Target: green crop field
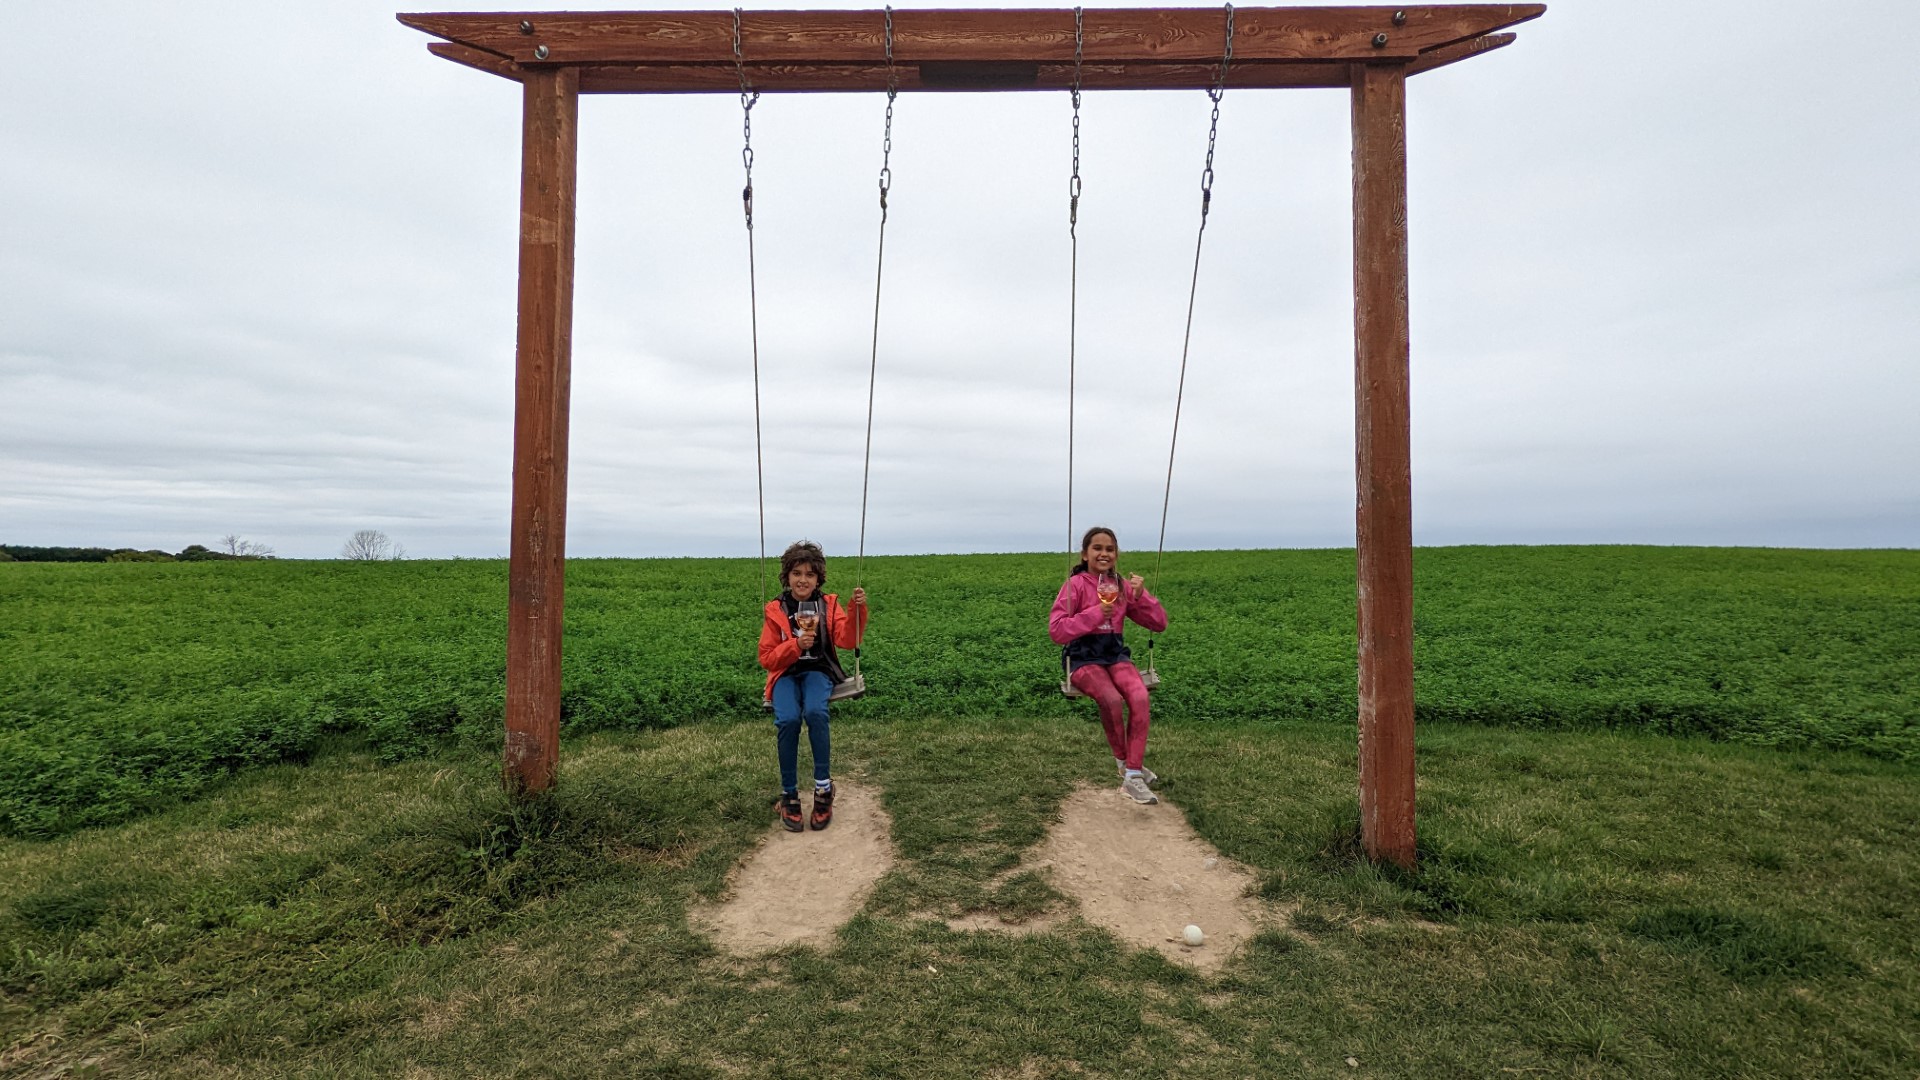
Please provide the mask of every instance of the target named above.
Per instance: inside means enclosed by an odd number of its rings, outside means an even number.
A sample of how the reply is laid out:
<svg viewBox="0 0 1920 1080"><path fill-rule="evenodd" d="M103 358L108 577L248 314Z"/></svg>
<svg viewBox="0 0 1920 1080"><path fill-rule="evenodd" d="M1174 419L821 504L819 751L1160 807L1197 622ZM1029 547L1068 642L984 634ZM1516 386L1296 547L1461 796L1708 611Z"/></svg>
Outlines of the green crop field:
<svg viewBox="0 0 1920 1080"><path fill-rule="evenodd" d="M1061 561L1041 556L874 558L864 567L876 614L864 665L874 693L835 711L835 770L880 794L896 862L830 943L740 957L721 950L688 917L768 835L774 756L752 656L760 588L750 560L579 561L569 565L562 782L550 798L513 802L498 786L506 568L497 562L0 565L0 1075L184 1077L733 1076L1242 1078L1250 1076L1891 1077L1920 1076L1920 745L1913 697L1920 632L1920 553L1636 548L1461 548L1417 552L1418 869L1379 868L1358 855L1351 552L1186 552L1167 557L1152 755L1169 811L1250 872L1269 924L1210 975L1128 945L1081 917L1047 874L1020 872L1076 785L1114 782L1087 704L1061 700L1044 622ZM1017 922L1043 912L1065 919L1038 933L953 928L948 918ZM849 588L851 563L834 561L831 587Z"/></svg>
<svg viewBox="0 0 1920 1080"><path fill-rule="evenodd" d="M0 831L33 837L121 819L194 793L235 770L308 756L327 739L349 737L391 763L450 738L498 739L503 693L505 566L500 561L267 562L0 565ZM1429 548L1416 553L1416 690L1418 719L1545 729L1631 728L1777 746L1845 749L1910 761L1920 746L1920 553L1621 547ZM1156 698L1158 723L1277 720L1351 724L1355 706L1353 555L1349 550L1170 553L1158 585L1173 622L1153 651L1167 682ZM755 560L577 560L568 566L563 712L569 731L656 728L751 713L763 685L753 657L760 591ZM869 557L862 572L876 611L864 665L875 692L850 708L871 719L1059 717L1083 708L1056 695L1058 652L1045 638L1045 614L1064 566L1056 555ZM830 588L850 590L854 562L830 562Z"/></svg>

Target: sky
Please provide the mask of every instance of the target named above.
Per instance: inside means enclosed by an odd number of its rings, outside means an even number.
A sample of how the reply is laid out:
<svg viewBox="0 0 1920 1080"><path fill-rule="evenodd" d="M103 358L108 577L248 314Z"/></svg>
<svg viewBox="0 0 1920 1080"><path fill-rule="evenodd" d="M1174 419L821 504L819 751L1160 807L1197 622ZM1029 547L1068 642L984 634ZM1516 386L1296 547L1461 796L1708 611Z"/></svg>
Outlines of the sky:
<svg viewBox="0 0 1920 1080"><path fill-rule="evenodd" d="M435 58L389 4L13 0L0 115L0 543L176 549L237 534L290 558L333 558L356 529L381 529L415 557L499 557L508 551L520 106L515 84ZM1843 4L1819 26L1729 1L1558 0L1508 48L1412 79L1408 92L1414 531L1416 544L1620 543L1852 547L1920 547L1920 68L1859 46L1910 13L1892 0ZM766 95L754 110L755 250L767 546L809 536L837 555L860 547L869 365L876 373L863 550L883 554L1060 550L1097 522L1137 551L1157 544L1211 103L1190 91L1087 93L1083 106L1073 509L1067 512L1070 106L1065 93L903 94L896 108L877 359L872 346L883 96ZM567 552L574 557L756 554L761 544L738 96L589 96L582 99ZM1354 493L1349 104L1345 91L1246 91L1224 97L1166 528L1167 549L1352 546Z"/></svg>

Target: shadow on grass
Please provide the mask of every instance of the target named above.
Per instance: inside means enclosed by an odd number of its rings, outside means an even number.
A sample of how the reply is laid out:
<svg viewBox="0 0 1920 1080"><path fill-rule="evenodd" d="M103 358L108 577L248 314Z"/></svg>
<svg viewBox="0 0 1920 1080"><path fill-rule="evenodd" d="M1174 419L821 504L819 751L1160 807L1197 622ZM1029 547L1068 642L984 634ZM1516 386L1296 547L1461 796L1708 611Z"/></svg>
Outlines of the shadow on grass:
<svg viewBox="0 0 1920 1080"><path fill-rule="evenodd" d="M1635 917L1625 927L1630 933L1674 950L1696 954L1734 980L1751 984L1776 978L1802 979L1855 972L1858 966L1837 946L1802 924L1782 924L1768 918L1721 909L1671 906L1653 909Z"/></svg>

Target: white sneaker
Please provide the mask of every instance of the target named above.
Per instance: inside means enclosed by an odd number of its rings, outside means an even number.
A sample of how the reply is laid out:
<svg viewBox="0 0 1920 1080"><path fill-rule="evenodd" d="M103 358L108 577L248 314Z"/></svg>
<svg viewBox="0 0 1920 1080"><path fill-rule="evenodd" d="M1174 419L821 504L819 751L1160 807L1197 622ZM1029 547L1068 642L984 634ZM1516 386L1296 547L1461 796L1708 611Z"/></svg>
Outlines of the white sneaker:
<svg viewBox="0 0 1920 1080"><path fill-rule="evenodd" d="M1156 795L1149 789L1146 777L1144 774L1126 778L1121 785L1121 791L1138 803L1145 804L1155 804L1159 801Z"/></svg>
<svg viewBox="0 0 1920 1080"><path fill-rule="evenodd" d="M1157 784L1160 779L1153 771L1143 765L1141 771L1142 776L1149 787ZM1124 764L1117 764L1118 775L1120 780L1124 783L1126 776L1126 769Z"/></svg>

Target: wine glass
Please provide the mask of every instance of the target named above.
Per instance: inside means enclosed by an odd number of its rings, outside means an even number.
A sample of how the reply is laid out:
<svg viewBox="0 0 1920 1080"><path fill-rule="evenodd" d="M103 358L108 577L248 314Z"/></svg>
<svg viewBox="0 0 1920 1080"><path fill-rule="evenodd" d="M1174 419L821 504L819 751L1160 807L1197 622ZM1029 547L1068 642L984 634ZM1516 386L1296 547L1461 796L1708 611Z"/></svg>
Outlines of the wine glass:
<svg viewBox="0 0 1920 1080"><path fill-rule="evenodd" d="M1117 579L1111 579L1103 576L1098 580L1096 588L1105 618L1103 629L1112 629L1112 618L1114 605L1120 593L1120 586Z"/></svg>

